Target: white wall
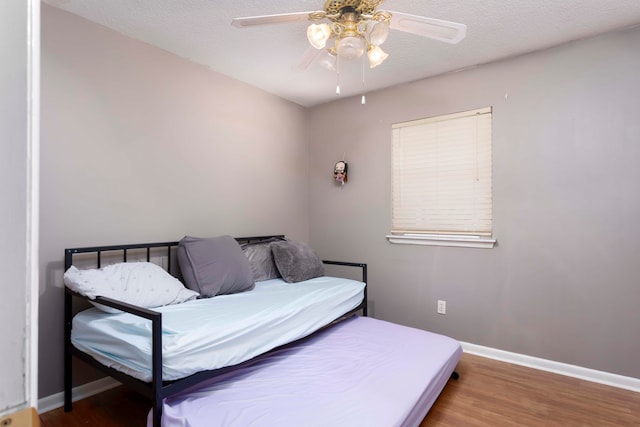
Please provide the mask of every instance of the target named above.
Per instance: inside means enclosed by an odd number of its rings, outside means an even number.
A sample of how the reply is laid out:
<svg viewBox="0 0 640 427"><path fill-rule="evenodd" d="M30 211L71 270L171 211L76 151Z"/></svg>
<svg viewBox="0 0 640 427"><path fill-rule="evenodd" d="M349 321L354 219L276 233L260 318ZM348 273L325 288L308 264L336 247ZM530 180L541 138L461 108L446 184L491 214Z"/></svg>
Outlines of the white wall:
<svg viewBox="0 0 640 427"><path fill-rule="evenodd" d="M310 142L310 243L326 258L369 262L370 293L374 316L449 335L463 341L618 374L640 378L640 310L636 309L640 296L640 229L637 223L640 216L640 99L637 88L640 82L640 27L508 60L368 94L366 106L360 106L358 97L312 108L308 131ZM493 250L392 245L383 237L390 232L391 216L390 158L391 124L487 106L493 106L494 232L499 244ZM349 183L341 190L332 180L332 168L345 152L349 168ZM436 315L436 300L447 300L447 316Z"/></svg>
<svg viewBox="0 0 640 427"><path fill-rule="evenodd" d="M187 234L196 236L285 234L295 239L308 240L308 147L304 131L306 112L303 108L160 50L54 8L42 6L42 84L41 225L40 396L49 396L62 390L63 299L62 276L64 248L77 246L176 240ZM90 378L79 372L76 386Z"/></svg>
<svg viewBox="0 0 640 427"><path fill-rule="evenodd" d="M0 241L0 287L2 291L0 302L0 336L3 340L0 355L0 416L4 415L34 404L36 393L30 340L34 335L32 328L35 319L31 313L32 243L31 236L38 232L33 230L32 213L38 209L32 205L34 190L32 178L33 167L37 167L37 124L31 128L34 119L37 123L37 112L34 117L31 110L37 102L37 84L34 88L33 60L39 55L38 31L30 32L29 28L38 27L39 2L13 1L0 1L0 94L0 151L0 197L2 204L0 211L0 226L2 230Z"/></svg>

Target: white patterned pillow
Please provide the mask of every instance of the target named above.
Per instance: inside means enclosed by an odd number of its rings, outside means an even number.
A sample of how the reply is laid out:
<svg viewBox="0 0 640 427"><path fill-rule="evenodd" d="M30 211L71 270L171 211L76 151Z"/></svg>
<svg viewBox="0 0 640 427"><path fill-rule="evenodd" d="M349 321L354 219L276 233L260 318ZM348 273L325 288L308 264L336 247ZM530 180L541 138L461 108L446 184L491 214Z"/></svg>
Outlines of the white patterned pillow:
<svg viewBox="0 0 640 427"><path fill-rule="evenodd" d="M115 264L99 269L93 269L79 270L73 265L64 273L64 282L67 287L74 291L93 299L97 296L104 296L141 307L150 308L179 303L196 298L200 294L184 287L182 283L158 265L147 262L132 262ZM98 304L93 304L104 311L112 313L120 311Z"/></svg>

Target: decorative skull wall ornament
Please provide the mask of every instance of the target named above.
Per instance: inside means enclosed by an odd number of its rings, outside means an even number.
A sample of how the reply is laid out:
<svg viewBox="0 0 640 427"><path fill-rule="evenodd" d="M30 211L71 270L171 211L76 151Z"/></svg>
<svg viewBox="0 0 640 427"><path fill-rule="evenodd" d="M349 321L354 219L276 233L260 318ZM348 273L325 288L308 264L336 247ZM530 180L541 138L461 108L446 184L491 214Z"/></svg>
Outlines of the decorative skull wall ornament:
<svg viewBox="0 0 640 427"><path fill-rule="evenodd" d="M348 169L348 165L345 161L340 161L335 164L334 169L334 178L339 184L343 185L348 182L348 174L347 176Z"/></svg>

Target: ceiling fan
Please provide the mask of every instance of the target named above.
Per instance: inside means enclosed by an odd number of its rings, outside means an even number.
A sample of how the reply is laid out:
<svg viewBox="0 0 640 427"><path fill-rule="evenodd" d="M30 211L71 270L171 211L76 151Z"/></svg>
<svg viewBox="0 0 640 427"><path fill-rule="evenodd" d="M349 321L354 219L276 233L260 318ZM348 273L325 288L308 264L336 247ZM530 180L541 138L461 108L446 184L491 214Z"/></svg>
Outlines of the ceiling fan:
<svg viewBox="0 0 640 427"><path fill-rule="evenodd" d="M337 60L344 59L350 60L362 57L366 51L371 69L382 63L389 55L380 48L387 38L390 29L401 31L452 44L459 43L466 35L466 25L443 20L391 11L376 10L383 0L326 0L322 11L300 12L237 18L232 20L232 25L241 28L254 26L302 21L311 21L307 31L307 37L312 47L297 67L304 70L316 59L330 41L327 52Z"/></svg>

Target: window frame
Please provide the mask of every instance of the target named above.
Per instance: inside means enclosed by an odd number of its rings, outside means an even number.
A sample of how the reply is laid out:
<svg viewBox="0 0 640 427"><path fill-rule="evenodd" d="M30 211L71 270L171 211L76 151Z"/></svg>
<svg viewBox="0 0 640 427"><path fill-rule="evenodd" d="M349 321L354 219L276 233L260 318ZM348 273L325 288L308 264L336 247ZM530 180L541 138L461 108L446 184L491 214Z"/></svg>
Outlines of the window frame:
<svg viewBox="0 0 640 427"><path fill-rule="evenodd" d="M485 107L466 111L393 124L392 129L391 159L392 193L391 213L392 217L392 231L386 237L390 243L435 246L470 247L477 248L493 248L496 243L493 233L492 147L493 143L492 131L493 113L492 107ZM471 232L458 230L454 231L437 230L437 226L432 230L422 230L407 231L399 228L394 216L398 205L396 199L399 195L395 193L396 167L394 155L398 143L407 143L396 139L401 137L399 129L423 126L426 134L430 131L427 127L454 120L462 119L467 120L472 117L478 117L482 115L488 115L489 120L488 127L481 136L485 137L483 150L488 150L483 163L484 170L488 169L488 178L484 178L486 182L481 194L486 198L488 194L491 205L482 212L485 216L484 221L489 223L488 230L486 224ZM478 139L474 139L474 156L478 155L476 151ZM475 188L470 194L476 195ZM420 221L416 221L415 226L419 226ZM478 138L478 134L474 134L474 138ZM435 190L432 194L436 194L439 190ZM485 140L488 133L488 141ZM421 206L416 204L416 208Z"/></svg>

